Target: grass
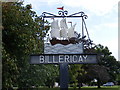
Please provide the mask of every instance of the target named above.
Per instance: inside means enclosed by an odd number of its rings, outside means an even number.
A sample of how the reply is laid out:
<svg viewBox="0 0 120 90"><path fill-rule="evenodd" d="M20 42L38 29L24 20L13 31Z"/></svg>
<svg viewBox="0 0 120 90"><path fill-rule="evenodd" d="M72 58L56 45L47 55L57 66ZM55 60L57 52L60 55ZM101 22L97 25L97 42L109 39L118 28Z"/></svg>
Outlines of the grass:
<svg viewBox="0 0 120 90"><path fill-rule="evenodd" d="M88 87L82 87L80 90L120 90L120 86L111 86L113 87L107 86L101 86L101 88L99 88L90 86ZM42 87L40 88L32 88L20 89L23 90L60 90L60 88L52 88ZM72 87L71 87L67 90L79 90L78 88L76 89L75 89ZM18 89L13 89L16 90Z"/></svg>
<svg viewBox="0 0 120 90"><path fill-rule="evenodd" d="M80 90L120 90L120 86L118 89L118 86L108 87L110 86L105 87L101 86L101 88L93 87L82 87ZM60 90L60 88L40 88L38 89L31 89L34 90ZM73 89L72 87L67 90L79 90L77 87L77 89Z"/></svg>

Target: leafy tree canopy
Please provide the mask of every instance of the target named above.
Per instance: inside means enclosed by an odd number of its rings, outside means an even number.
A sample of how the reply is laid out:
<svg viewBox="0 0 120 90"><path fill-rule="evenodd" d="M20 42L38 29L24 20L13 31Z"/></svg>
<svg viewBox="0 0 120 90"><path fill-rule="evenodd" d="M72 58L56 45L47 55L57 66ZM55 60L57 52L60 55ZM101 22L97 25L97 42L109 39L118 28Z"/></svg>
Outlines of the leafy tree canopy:
<svg viewBox="0 0 120 90"><path fill-rule="evenodd" d="M2 41L3 51L2 49L3 57L2 55L3 63L3 88L9 88L14 86L23 87L29 87L33 85L37 86L44 85L47 80L46 78L48 78L51 76L56 77L58 74L58 70L53 68L58 68L53 66L55 65L30 65L29 62L29 55L32 54L39 54L43 53L43 37L47 34L42 31L46 31L46 33L49 29L49 24L46 20L44 23L48 26L44 28L41 26L43 25L43 21L36 13L36 12L31 10L31 5L29 5L23 6L23 2L11 2L9 3L2 3L2 24L3 28L2 35L3 40Z"/></svg>

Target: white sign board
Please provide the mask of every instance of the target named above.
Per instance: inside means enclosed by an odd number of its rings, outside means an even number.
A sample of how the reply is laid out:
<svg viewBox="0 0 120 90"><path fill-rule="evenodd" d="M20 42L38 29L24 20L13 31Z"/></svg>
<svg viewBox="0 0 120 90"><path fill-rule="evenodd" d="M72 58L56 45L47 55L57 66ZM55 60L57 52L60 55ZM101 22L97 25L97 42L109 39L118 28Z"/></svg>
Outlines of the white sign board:
<svg viewBox="0 0 120 90"><path fill-rule="evenodd" d="M30 63L33 64L58 64L62 63L75 64L82 64L93 63L97 63L97 55L95 54L41 54L39 55L31 55L30 58Z"/></svg>

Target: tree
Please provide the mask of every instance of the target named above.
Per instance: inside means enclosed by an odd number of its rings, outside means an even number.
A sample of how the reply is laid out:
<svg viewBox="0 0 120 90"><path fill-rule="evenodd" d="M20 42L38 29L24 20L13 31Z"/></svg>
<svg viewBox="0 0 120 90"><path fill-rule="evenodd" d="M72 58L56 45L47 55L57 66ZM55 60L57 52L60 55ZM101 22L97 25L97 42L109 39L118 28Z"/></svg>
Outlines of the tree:
<svg viewBox="0 0 120 90"><path fill-rule="evenodd" d="M101 76L105 76L106 75L109 79L109 82L110 81L114 81L118 72L118 65L116 59L115 60L114 56L110 55L113 54L109 51L108 47L105 47L99 44L100 45L97 45L94 47L88 50L85 50L85 52L90 53L97 53L98 55L98 64L99 66L95 67L99 69L96 69L94 67L95 72L100 72L103 70L101 69L105 70L103 74L104 75L100 75ZM107 81L106 79L102 79L98 78L99 79L98 82L98 86L100 89L100 82L104 81L105 80L106 80L107 83L108 79ZM104 69L103 67L104 65ZM97 73L99 74L101 73ZM99 77L99 75L97 76ZM102 68L99 68L100 67Z"/></svg>
<svg viewBox="0 0 120 90"><path fill-rule="evenodd" d="M87 75L88 76L90 76L88 78L92 80L96 79L97 81L98 88L100 88L100 86L103 82L107 82L110 78L106 67L98 65L87 65L85 66L84 67L85 71L86 69Z"/></svg>
<svg viewBox="0 0 120 90"><path fill-rule="evenodd" d="M118 64L118 63L115 58L115 57L110 54L113 54L109 51L108 47L105 47L101 45L97 45L99 46L96 46L96 50L99 55L99 65L102 65L108 68L108 72L110 75L110 81L115 81L117 73L118 73L118 67L119 69Z"/></svg>
<svg viewBox="0 0 120 90"><path fill-rule="evenodd" d="M120 61L116 61L118 62L118 70L117 68L118 71L116 80L118 85L120 85Z"/></svg>
<svg viewBox="0 0 120 90"><path fill-rule="evenodd" d="M10 3L2 3L2 23L3 27L2 38L3 38L2 43L3 49L2 51L3 55L2 59L3 61L3 88L11 88L14 86L21 87L19 88L26 87L30 87L33 85L37 86L41 85L45 85L46 80L47 79L45 78L50 76L46 74L49 73L58 72L57 69L52 69L57 67L50 67L53 65L47 65L49 66L43 65L30 65L28 59L29 61L29 55L32 54L39 54L43 53L43 37L47 34L42 31L46 31L46 33L49 29L49 24L46 20L44 23L46 23L47 26L44 28L42 26L43 22L42 19L38 16L37 16L36 12L31 10L31 5L23 6L23 2L12 2Z"/></svg>
<svg viewBox="0 0 120 90"><path fill-rule="evenodd" d="M4 60L2 64L3 68L3 70L2 74L3 78L2 77L3 83L2 81L3 88L8 88L12 87L13 83L15 84L17 81L18 75L19 73L17 65L15 62L15 60L11 58L9 54L3 49L2 54L3 55L2 60ZM5 55L5 56L4 57L4 55Z"/></svg>
<svg viewBox="0 0 120 90"><path fill-rule="evenodd" d="M49 87L49 88L53 88L55 82L57 82L57 80L59 77L59 71L58 73L59 70L58 65L48 65L46 70L48 70L47 73L45 85ZM49 71L50 69L50 73Z"/></svg>
<svg viewBox="0 0 120 90"><path fill-rule="evenodd" d="M84 70L85 69L81 67L84 65L76 64L74 65L69 65L70 81L70 82L74 83L74 87L76 88L78 84L79 90L82 86L82 83L85 82L84 74L85 76L87 72Z"/></svg>
<svg viewBox="0 0 120 90"><path fill-rule="evenodd" d="M109 51L108 47L105 47L99 44L100 45L97 45L94 47L89 48L85 49L84 48L84 53L96 53L98 56L98 65L83 65L80 67L74 67L77 65L73 65L70 70L71 70L71 72L73 76L70 77L73 78L74 76L74 80L75 78L78 82L79 83L88 83L95 79L97 79L97 84L99 89L100 87L100 85L108 81L114 81L119 72L119 68L118 70L119 66L118 63L114 57L115 56L110 55L113 54Z"/></svg>

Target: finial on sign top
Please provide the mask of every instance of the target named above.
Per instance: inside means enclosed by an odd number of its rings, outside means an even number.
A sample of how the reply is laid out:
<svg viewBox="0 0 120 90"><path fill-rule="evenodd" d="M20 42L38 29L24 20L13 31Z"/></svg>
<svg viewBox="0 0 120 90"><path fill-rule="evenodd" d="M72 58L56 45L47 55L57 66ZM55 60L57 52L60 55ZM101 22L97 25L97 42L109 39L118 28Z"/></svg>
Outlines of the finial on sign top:
<svg viewBox="0 0 120 90"><path fill-rule="evenodd" d="M61 16L66 16L68 13L68 11L64 10L64 6L56 8L61 10L57 12L59 13L58 14Z"/></svg>

